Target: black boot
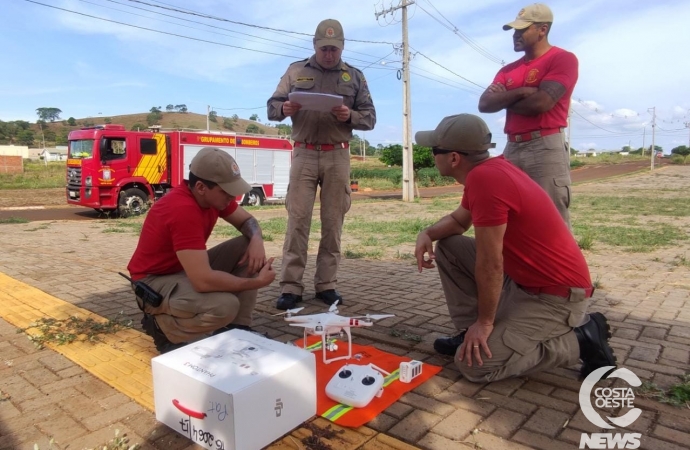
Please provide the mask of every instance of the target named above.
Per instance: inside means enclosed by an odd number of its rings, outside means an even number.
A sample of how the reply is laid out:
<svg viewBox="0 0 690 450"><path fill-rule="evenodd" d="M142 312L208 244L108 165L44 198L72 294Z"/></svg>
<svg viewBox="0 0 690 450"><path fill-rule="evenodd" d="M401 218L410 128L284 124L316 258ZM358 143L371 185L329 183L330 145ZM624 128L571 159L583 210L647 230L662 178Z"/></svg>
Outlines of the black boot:
<svg viewBox="0 0 690 450"><path fill-rule="evenodd" d="M338 292L338 291L334 289L326 290L319 292L315 293L315 299L319 299L328 305L331 305L337 301L338 301L338 305L344 305L342 296Z"/></svg>
<svg viewBox="0 0 690 450"><path fill-rule="evenodd" d="M295 308L296 305L303 300L301 295L298 295L290 293L282 293L277 300L276 308L282 310L287 310Z"/></svg>
<svg viewBox="0 0 690 450"><path fill-rule="evenodd" d="M607 320L603 314L596 312L590 314L590 320L585 324L574 329L580 348L580 358L583 363L581 369L581 376L584 378L596 369L607 366L617 367L617 361L612 349L607 341L612 336Z"/></svg>
<svg viewBox="0 0 690 450"><path fill-rule="evenodd" d="M162 354L185 346L188 343L180 343L174 344L168 340L168 339L159 327L153 315L147 314L145 313L143 318L141 321L142 327L146 333L153 338L156 349Z"/></svg>
<svg viewBox="0 0 690 450"><path fill-rule="evenodd" d="M439 338L434 341L434 347L435 351L441 354L452 356L455 356L457 349L462 345L465 336L466 330L455 336L451 337L443 338Z"/></svg>

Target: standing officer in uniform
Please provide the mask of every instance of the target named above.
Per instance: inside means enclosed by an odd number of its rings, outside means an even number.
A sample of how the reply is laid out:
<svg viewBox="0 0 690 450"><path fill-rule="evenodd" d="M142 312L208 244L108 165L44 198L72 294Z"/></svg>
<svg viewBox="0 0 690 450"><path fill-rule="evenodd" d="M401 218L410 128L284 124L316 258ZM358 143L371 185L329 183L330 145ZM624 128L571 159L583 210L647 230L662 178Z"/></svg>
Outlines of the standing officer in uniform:
<svg viewBox="0 0 690 450"><path fill-rule="evenodd" d="M302 300L304 285L302 280L307 258L308 241L317 187L320 186L320 214L322 227L314 280L316 297L329 305L338 300L342 305L342 296L336 291L337 271L340 260L340 246L344 216L351 204L349 143L354 129L364 131L373 129L376 119L375 108L362 72L341 60L344 43L344 32L338 20L328 19L319 23L313 40L315 53L312 57L291 64L281 79L276 90L267 103L268 120L281 121L288 117L292 118L294 150L287 196L288 225L283 250L281 273L281 293L276 306L283 310L291 309ZM289 100L288 95L292 92L319 93L343 96L343 104L326 112L302 109L302 105Z"/></svg>
<svg viewBox="0 0 690 450"><path fill-rule="evenodd" d="M578 77L578 61L575 54L549 44L548 37L553 21L553 14L547 5L537 3L521 9L514 21L503 26L504 30L514 29L513 38L515 52L526 52L522 58L500 69L492 83L480 98L478 108L480 112L491 113L506 109L505 133L508 139L504 152L505 159L522 169L548 193L565 222L570 226L569 206L571 181L569 151L565 145L563 130L566 126L571 96Z"/></svg>

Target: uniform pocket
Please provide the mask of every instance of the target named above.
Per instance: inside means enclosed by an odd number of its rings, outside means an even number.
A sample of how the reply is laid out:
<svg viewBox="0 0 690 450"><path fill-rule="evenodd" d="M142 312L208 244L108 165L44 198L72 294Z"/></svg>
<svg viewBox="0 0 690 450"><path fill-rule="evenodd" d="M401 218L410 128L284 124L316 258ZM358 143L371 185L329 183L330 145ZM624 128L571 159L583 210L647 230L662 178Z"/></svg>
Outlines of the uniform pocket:
<svg viewBox="0 0 690 450"><path fill-rule="evenodd" d="M353 107L355 100L356 93L355 86L349 84L341 83L336 86L336 94L343 96L343 104L349 108Z"/></svg>
<svg viewBox="0 0 690 450"><path fill-rule="evenodd" d="M503 334L502 338L504 345L520 355L524 355L528 353L534 349L537 343L537 342L522 334L510 329L506 329Z"/></svg>
<svg viewBox="0 0 690 450"><path fill-rule="evenodd" d="M349 210L351 206L351 195L352 191L350 186L349 183L345 186L346 191L346 195L344 196L343 203L343 214L347 213Z"/></svg>
<svg viewBox="0 0 690 450"><path fill-rule="evenodd" d="M299 78L294 82L293 87L293 91L308 91L313 89L315 85L315 82L313 78L303 77L304 78Z"/></svg>
<svg viewBox="0 0 690 450"><path fill-rule="evenodd" d="M570 186L571 184L571 180L569 176L554 177L554 183L558 191L562 193L562 195L565 199L565 206L569 207L571 200L571 190Z"/></svg>

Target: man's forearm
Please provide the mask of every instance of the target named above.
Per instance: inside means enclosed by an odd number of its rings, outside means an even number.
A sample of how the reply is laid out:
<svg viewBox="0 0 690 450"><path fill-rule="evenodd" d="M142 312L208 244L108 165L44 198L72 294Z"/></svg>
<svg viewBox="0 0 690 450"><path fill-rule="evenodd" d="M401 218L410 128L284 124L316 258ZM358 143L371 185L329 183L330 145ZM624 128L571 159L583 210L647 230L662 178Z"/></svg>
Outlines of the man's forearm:
<svg viewBox="0 0 690 450"><path fill-rule="evenodd" d="M481 324L490 325L494 323L496 313L502 289L504 276L502 266L502 261L489 261L483 260L478 256L477 263L475 269L475 275L477 284L478 296L478 314L477 321Z"/></svg>
<svg viewBox="0 0 690 450"><path fill-rule="evenodd" d="M517 114L528 116L533 116L541 114L550 110L555 104L552 98L545 92L540 90L536 93L518 101L508 107L509 110Z"/></svg>
<svg viewBox="0 0 690 450"><path fill-rule="evenodd" d="M436 223L424 230L425 233L429 236L432 241L436 241L453 235L460 235L467 231L464 227L455 220L451 215L448 215L443 217Z"/></svg>
<svg viewBox="0 0 690 450"><path fill-rule="evenodd" d="M257 220L253 217L248 218L241 226L239 230L242 234L244 236L251 240L254 236L262 237L262 232Z"/></svg>

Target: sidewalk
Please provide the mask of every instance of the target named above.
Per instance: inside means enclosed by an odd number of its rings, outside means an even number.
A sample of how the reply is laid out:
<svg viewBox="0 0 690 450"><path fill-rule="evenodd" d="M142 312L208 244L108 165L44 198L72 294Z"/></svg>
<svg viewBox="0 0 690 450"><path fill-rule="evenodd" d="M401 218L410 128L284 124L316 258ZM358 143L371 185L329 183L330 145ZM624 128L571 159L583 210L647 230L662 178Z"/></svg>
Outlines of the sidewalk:
<svg viewBox="0 0 690 450"><path fill-rule="evenodd" d="M0 420L0 449L47 449L52 436L54 449L78 449L102 446L119 430L146 449L202 449L158 422L147 402L146 379L129 383L136 371L122 355L145 364L155 353L149 337L140 332L141 314L126 283L116 274L125 268L138 237L131 233L103 232L109 228L107 221L79 221L0 225ZM579 382L577 368L558 369L523 378L482 385L463 381L451 359L435 355L432 345L435 338L453 333L437 273L429 271L419 274L409 261L371 261L343 259L338 285L347 302L340 312L345 315L378 312L397 314L387 325L353 330L354 341L444 367L439 374L399 400L371 423L326 442L333 449L421 449L437 450L467 448L499 449L578 449L581 433L603 432L585 418L578 403ZM678 246L648 253L628 253L617 250L586 253L594 279L599 278L603 287L596 291L591 310L605 312L614 330L613 342L620 366L629 368L639 377L667 388L690 370L690 265L672 265L679 255L690 254L688 241ZM18 322L31 320L30 315L55 307L64 300L62 312L78 307L105 318L122 312L133 320L136 328L93 349L83 343L37 350L24 334L16 334ZM634 406L643 410L642 416L625 430L642 433L641 449L690 449L690 411L638 397ZM277 282L260 291L254 326L283 342L301 337L301 330L287 326L272 307L279 292ZM662 176L690 190L689 168L670 168L654 175L635 175L634 185L654 187ZM310 432L305 427L272 445L272 449L310 449L299 440ZM575 188L594 192L619 189L629 178ZM305 298L306 313L322 311L308 287ZM674 217L674 224L690 230L690 217ZM313 256L304 279L313 279ZM317 419L313 426L326 427L325 421ZM402 339L415 335L422 341Z"/></svg>

